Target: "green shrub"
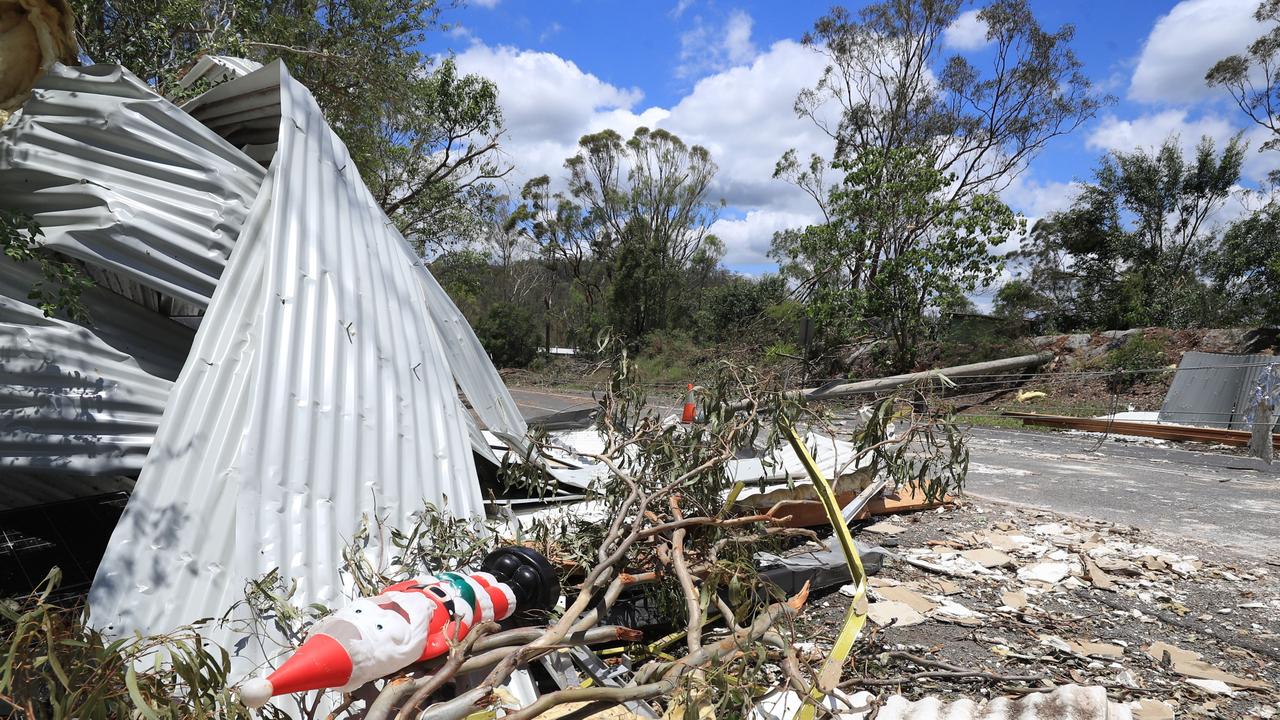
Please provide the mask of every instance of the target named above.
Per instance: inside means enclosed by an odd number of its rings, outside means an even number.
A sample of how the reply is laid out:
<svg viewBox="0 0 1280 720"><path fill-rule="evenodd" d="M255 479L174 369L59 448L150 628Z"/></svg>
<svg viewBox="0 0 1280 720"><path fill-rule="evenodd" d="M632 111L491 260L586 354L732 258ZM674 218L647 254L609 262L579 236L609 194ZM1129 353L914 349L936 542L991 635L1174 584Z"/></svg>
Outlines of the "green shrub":
<svg viewBox="0 0 1280 720"><path fill-rule="evenodd" d="M700 360L700 349L687 333L671 330L661 330L649 333L645 338L643 345L636 354L634 362L637 373L642 382L651 383L683 383L696 381L696 368Z"/></svg>
<svg viewBox="0 0 1280 720"><path fill-rule="evenodd" d="M532 315L527 309L507 303L499 303L490 307L475 327L478 337L497 367L527 367L537 355L540 339L539 330Z"/></svg>
<svg viewBox="0 0 1280 720"><path fill-rule="evenodd" d="M1106 368L1114 372L1108 379L1109 388L1116 393L1131 388L1137 384L1147 382L1154 378L1157 374L1139 371L1162 367L1167 363L1163 343L1157 340L1136 334L1129 337L1124 344L1109 353Z"/></svg>
<svg viewBox="0 0 1280 720"><path fill-rule="evenodd" d="M229 688L230 656L218 646L208 645L196 627L184 627L162 636L121 638L113 641L87 625L83 607L67 607L52 600L62 574L55 568L32 596L0 600L0 637L3 641L0 657L0 716L44 720L139 718L173 719L182 718L233 720L253 717Z"/></svg>

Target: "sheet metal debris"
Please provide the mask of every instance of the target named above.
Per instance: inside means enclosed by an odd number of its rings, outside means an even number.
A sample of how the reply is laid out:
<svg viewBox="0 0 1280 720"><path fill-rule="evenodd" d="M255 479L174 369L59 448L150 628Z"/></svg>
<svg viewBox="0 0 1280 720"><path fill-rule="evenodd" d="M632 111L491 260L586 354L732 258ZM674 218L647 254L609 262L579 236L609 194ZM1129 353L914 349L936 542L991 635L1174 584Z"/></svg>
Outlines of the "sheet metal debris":
<svg viewBox="0 0 1280 720"><path fill-rule="evenodd" d="M265 166L275 154L280 111L276 93L259 96L237 92L204 95L186 106L242 144L237 147L116 65L73 68L57 65L41 78L32 97L15 120L0 133L0 188L7 206L32 213L44 229L46 245L79 261L97 286L86 298L94 309L94 330L62 324L68 333L92 336L113 316L125 315L111 352L81 346L65 359L66 345L44 333L41 340L55 346L23 350L28 358L37 354L47 362L46 373L60 367L110 368L120 354L142 347L141 368L173 381L190 348L194 333L178 324L197 325L262 184ZM65 410L85 393L70 387L54 392L46 378L25 373L0 388L9 399L0 414L0 446L10 446L12 463L81 473L138 472L150 446L164 404L166 383L153 383L146 403L130 403L127 438L114 438L112 400L130 389L104 373L96 404L79 403L85 411L71 416ZM415 271L453 376L486 426L518 445L526 430L516 406L460 312L423 268ZM221 69L226 77L241 75L257 65L251 61L207 55L192 69L194 79ZM25 298L31 274L11 264L0 267L0 292L10 298ZM498 462L469 414L465 419L473 448L492 462ZM55 406L60 408L59 437L34 427L33 415L48 415ZM157 373L146 358L162 346L165 370ZM5 330L31 339L23 320ZM155 310L153 318L137 306Z"/></svg>
<svg viewBox="0 0 1280 720"><path fill-rule="evenodd" d="M126 70L112 64L78 68L54 65L42 78L19 115L0 132L0 192L9 208L30 213L41 225L47 247L199 308L206 306L262 181L264 169L204 125L160 96Z"/></svg>
<svg viewBox="0 0 1280 720"><path fill-rule="evenodd" d="M1093 432L1158 438L1167 440L1215 443L1247 448L1252 440L1252 431L1156 423L1140 422L1112 419L1086 418L1005 411L1002 416L1023 420L1023 424ZM1273 435L1273 446L1280 447L1280 435Z"/></svg>
<svg viewBox="0 0 1280 720"><path fill-rule="evenodd" d="M201 56L191 68L178 79L178 85L184 89L189 88L201 81L215 84L247 75L261 68L262 64L249 59L227 56L206 54Z"/></svg>
<svg viewBox="0 0 1280 720"><path fill-rule="evenodd" d="M1240 430L1252 430L1246 418L1250 409L1249 401L1262 373L1275 360L1274 356L1261 354L1232 354L1191 351L1184 354L1160 410L1159 417L1162 422Z"/></svg>
<svg viewBox="0 0 1280 720"><path fill-rule="evenodd" d="M143 466L172 385L185 358L194 331L138 305L121 301L106 289L90 288L81 299L93 309L94 327L90 329L44 315L40 309L20 299L37 280L35 269L0 256L0 509L19 507L41 496L27 487L33 474L43 475L42 485L64 485L67 492L83 484L73 481L77 475L135 472ZM54 493L56 499L68 499L64 493Z"/></svg>
<svg viewBox="0 0 1280 720"><path fill-rule="evenodd" d="M344 593L338 573L342 543L354 534L363 514L385 518L391 526L406 527L424 499L463 517L482 513L466 422L441 337L429 314L423 266L371 197L355 166L308 91L277 62L245 77L219 85L204 97L205 107L227 108L247 97L276 107L277 149L169 402L154 445L90 592L91 620L113 634L163 632L200 617L216 616L232 605L247 580L278 567L285 582L298 582L297 602L334 604Z"/></svg>

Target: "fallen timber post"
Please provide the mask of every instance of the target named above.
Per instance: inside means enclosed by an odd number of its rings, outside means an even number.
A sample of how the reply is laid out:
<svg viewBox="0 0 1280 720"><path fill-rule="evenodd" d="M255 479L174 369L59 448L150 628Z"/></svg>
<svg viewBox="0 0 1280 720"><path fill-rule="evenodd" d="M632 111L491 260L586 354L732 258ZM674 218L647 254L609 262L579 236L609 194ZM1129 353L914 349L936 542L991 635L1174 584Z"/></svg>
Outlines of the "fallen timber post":
<svg viewBox="0 0 1280 720"><path fill-rule="evenodd" d="M970 376L991 374L1040 367L1050 362L1055 355L1051 352L1046 351L1035 354L898 375L883 378L850 382L840 382L819 387L787 392L787 397L801 401L834 399L852 396L873 394L936 378L940 376L950 379ZM729 406L733 410L746 410L750 403L744 400Z"/></svg>

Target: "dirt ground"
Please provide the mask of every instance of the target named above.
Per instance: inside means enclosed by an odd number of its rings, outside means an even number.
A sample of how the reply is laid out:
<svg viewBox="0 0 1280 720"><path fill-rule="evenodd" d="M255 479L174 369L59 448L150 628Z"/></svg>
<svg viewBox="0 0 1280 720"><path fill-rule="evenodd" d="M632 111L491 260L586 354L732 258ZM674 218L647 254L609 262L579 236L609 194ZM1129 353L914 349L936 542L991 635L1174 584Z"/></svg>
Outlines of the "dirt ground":
<svg viewBox="0 0 1280 720"><path fill-rule="evenodd" d="M954 508L893 518L856 534L859 543L882 546L896 555L912 557L937 569L928 571L891 558L871 581L871 615L845 675L848 689L869 689L911 697L984 698L1070 683L1106 687L1112 701L1163 701L1179 717L1271 717L1280 713L1280 564L1243 560L1192 542L1152 537L1134 528L1061 517L1051 513L989 502L964 501ZM812 639L814 656L826 656L851 601L848 588L813 599L798 628L800 637ZM939 673L938 660L952 667L941 674L973 669L989 675L967 678L926 676ZM1180 651L1203 654L1201 661Z"/></svg>

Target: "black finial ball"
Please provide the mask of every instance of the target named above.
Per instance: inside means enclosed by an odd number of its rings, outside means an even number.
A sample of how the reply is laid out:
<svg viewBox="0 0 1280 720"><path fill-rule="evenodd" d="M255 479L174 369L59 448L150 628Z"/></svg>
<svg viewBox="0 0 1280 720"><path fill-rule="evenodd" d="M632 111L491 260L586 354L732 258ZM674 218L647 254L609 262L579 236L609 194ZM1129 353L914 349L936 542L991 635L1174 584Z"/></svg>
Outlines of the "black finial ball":
<svg viewBox="0 0 1280 720"><path fill-rule="evenodd" d="M488 554L481 563L481 570L491 574L498 580L507 584L516 596L518 615L525 615L531 611L547 611L554 607L559 600L560 590L557 572L547 559L535 550L520 546L506 546L497 549Z"/></svg>

